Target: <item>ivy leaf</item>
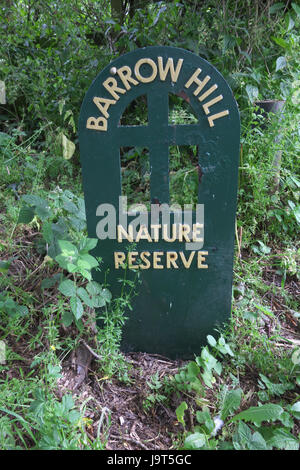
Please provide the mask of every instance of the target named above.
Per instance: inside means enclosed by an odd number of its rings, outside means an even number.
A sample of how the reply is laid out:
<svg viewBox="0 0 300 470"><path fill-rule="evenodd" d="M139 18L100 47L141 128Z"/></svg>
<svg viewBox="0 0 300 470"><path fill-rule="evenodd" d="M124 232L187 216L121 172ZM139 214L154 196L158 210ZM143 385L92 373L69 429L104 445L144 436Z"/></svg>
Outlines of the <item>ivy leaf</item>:
<svg viewBox="0 0 300 470"><path fill-rule="evenodd" d="M273 421L277 420L284 411L282 407L278 405L269 403L271 404L267 404L257 407L251 407L235 416L232 421L242 420L251 422L255 424L260 425L264 421Z"/></svg>

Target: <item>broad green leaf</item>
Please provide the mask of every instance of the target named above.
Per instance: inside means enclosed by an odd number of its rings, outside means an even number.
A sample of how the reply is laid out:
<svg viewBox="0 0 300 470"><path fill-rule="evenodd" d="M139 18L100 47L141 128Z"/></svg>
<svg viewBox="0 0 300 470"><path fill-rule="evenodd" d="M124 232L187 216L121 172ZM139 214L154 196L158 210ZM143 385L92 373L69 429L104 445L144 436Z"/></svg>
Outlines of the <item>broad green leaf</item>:
<svg viewBox="0 0 300 470"><path fill-rule="evenodd" d="M292 3L292 7L296 13L299 18L300 16L300 9L299 5L295 4L297 3Z"/></svg>
<svg viewBox="0 0 300 470"><path fill-rule="evenodd" d="M277 58L276 63L276 71L280 70L286 67L287 65L287 61L285 57L283 56L281 56Z"/></svg>
<svg viewBox="0 0 300 470"><path fill-rule="evenodd" d="M292 414L295 418L300 419L300 401L296 402L292 407L291 405L291 410L290 408Z"/></svg>
<svg viewBox="0 0 300 470"><path fill-rule="evenodd" d="M78 251L76 247L70 242L66 240L58 240L58 243L62 251L62 254L66 256L73 256L73 257L78 255Z"/></svg>
<svg viewBox="0 0 300 470"><path fill-rule="evenodd" d="M96 247L98 242L98 239L87 238L80 241L79 250L80 254L84 254L87 253Z"/></svg>
<svg viewBox="0 0 300 470"><path fill-rule="evenodd" d="M284 429L276 429L274 432L273 436L268 440L268 444L278 449L285 450L298 450L299 448L299 440L294 437L290 432Z"/></svg>
<svg viewBox="0 0 300 470"><path fill-rule="evenodd" d="M189 449L194 450L203 448L206 444L206 439L205 434L204 434L197 432L190 435L185 439L184 446L185 449Z"/></svg>
<svg viewBox="0 0 300 470"><path fill-rule="evenodd" d="M16 305L16 314L22 316L24 316L28 314L28 308L26 306Z"/></svg>
<svg viewBox="0 0 300 470"><path fill-rule="evenodd" d="M73 320L74 317L73 317L72 313L68 311L64 311L62 317L62 323L67 327L68 327L72 324Z"/></svg>
<svg viewBox="0 0 300 470"><path fill-rule="evenodd" d="M68 415L68 419L69 421L72 425L76 425L79 422L80 418L80 413L76 410L71 410Z"/></svg>
<svg viewBox="0 0 300 470"><path fill-rule="evenodd" d="M73 214L77 214L78 210L77 206L71 201L67 198L64 199L63 207L65 210Z"/></svg>
<svg viewBox="0 0 300 470"><path fill-rule="evenodd" d="M235 390L231 390L226 393L221 411L221 419L224 420L233 412L237 410L239 408L241 401L242 391L241 389L237 389Z"/></svg>
<svg viewBox="0 0 300 470"><path fill-rule="evenodd" d="M110 291L106 288L104 288L103 290L102 288L101 296L103 300L107 303L109 303L111 301L112 295Z"/></svg>
<svg viewBox="0 0 300 470"><path fill-rule="evenodd" d="M33 209L27 206L22 206L20 210L20 211L17 223L23 223L27 224L31 222L33 219L35 214L34 213Z"/></svg>
<svg viewBox="0 0 300 470"><path fill-rule="evenodd" d="M48 364L48 373L50 377L56 379L61 377L60 371L61 373L61 367L57 365L54 365Z"/></svg>
<svg viewBox="0 0 300 470"><path fill-rule="evenodd" d="M77 231L81 231L85 229L86 225L86 221L76 216L71 216L73 217L69 217L69 221L74 229Z"/></svg>
<svg viewBox="0 0 300 470"><path fill-rule="evenodd" d="M273 421L277 420L284 411L282 407L278 405L269 403L271 404L267 404L257 407L251 407L235 416L232 421L242 420L251 422L255 424L260 425L264 421Z"/></svg>
<svg viewBox="0 0 300 470"><path fill-rule="evenodd" d="M50 288L54 286L56 284L57 280L58 279L56 279L52 277L53 278L46 278L42 280L41 285L42 289Z"/></svg>
<svg viewBox="0 0 300 470"><path fill-rule="evenodd" d="M4 261L5 260L0 260L0 272L5 273L3 274L7 273L12 262L12 260L8 260Z"/></svg>
<svg viewBox="0 0 300 470"><path fill-rule="evenodd" d="M277 3L276 3L272 5L269 9L269 13L272 14L273 14L280 10L284 8L285 4L281 2Z"/></svg>
<svg viewBox="0 0 300 470"><path fill-rule="evenodd" d="M286 390L289 390L294 388L294 386L288 382L284 384L275 384L270 381L267 377L262 374L259 374L259 375L261 379L264 383L269 391L272 395L279 396L285 393Z"/></svg>
<svg viewBox="0 0 300 470"><path fill-rule="evenodd" d="M257 86L249 85L250 84L246 85L246 92L250 101L250 102L254 103L253 102L258 99L258 94L259 94Z"/></svg>
<svg viewBox="0 0 300 470"><path fill-rule="evenodd" d="M268 450L268 448L267 444L265 440L259 432L254 432L254 433L251 437L250 441L248 443L248 449L251 450Z"/></svg>
<svg viewBox="0 0 300 470"><path fill-rule="evenodd" d="M80 257L77 261L77 267L81 269L90 271L92 269L90 264L88 264L90 263L81 258Z"/></svg>
<svg viewBox="0 0 300 470"><path fill-rule="evenodd" d="M73 395L67 394L63 396L62 399L61 403L63 408L63 412L66 413L70 411L74 406L74 402L72 396Z"/></svg>
<svg viewBox="0 0 300 470"><path fill-rule="evenodd" d="M72 281L68 279L60 283L59 287L58 288L60 292L64 295L68 297L72 297L76 295L76 284Z"/></svg>
<svg viewBox="0 0 300 470"><path fill-rule="evenodd" d="M52 223L47 221L43 223L42 231L43 237L46 242L46 243L50 244L53 242L54 236L52 228Z"/></svg>
<svg viewBox="0 0 300 470"><path fill-rule="evenodd" d="M70 302L71 309L76 319L77 320L78 320L82 317L83 313L83 307L80 298L77 296L73 296L75 297L71 297Z"/></svg>
<svg viewBox="0 0 300 470"><path fill-rule="evenodd" d="M272 36L271 35L271 39L277 44L284 48L288 48L289 46L289 45L284 39Z"/></svg>
<svg viewBox="0 0 300 470"><path fill-rule="evenodd" d="M95 281L90 281L86 286L86 288L88 292L91 296L100 295L102 294L102 287Z"/></svg>
<svg viewBox="0 0 300 470"><path fill-rule="evenodd" d="M214 337L210 335L208 335L207 338L207 340L210 346L215 347L217 343Z"/></svg>
<svg viewBox="0 0 300 470"><path fill-rule="evenodd" d="M94 268L98 266L98 261L94 257L87 253L80 255L80 260L82 260L89 266L89 270L90 269Z"/></svg>
<svg viewBox="0 0 300 470"><path fill-rule="evenodd" d="M73 156L75 149L75 144L71 141L63 134L62 135L62 140L63 154L63 158L67 160L71 158Z"/></svg>
<svg viewBox="0 0 300 470"><path fill-rule="evenodd" d="M44 199L39 196L30 194L27 194L22 197L22 199L28 204L36 207L38 206L46 209L47 207L48 209L48 202Z"/></svg>
<svg viewBox="0 0 300 470"><path fill-rule="evenodd" d="M252 435L251 430L246 424L241 421L242 422L239 422L236 430L233 436L233 440L234 448L238 450L242 448L248 447L248 443L250 442Z"/></svg>
<svg viewBox="0 0 300 470"><path fill-rule="evenodd" d="M294 365L299 365L300 363L300 348L296 348L292 354L291 359Z"/></svg>
<svg viewBox="0 0 300 470"><path fill-rule="evenodd" d="M86 290L83 287L79 287L81 288L78 288L77 293L81 299L87 306L92 308L95 307L95 301L92 299L90 297Z"/></svg>
<svg viewBox="0 0 300 470"><path fill-rule="evenodd" d="M83 277L89 281L91 281L92 277L90 271L85 270L87 269L81 268L79 266L78 271Z"/></svg>
<svg viewBox="0 0 300 470"><path fill-rule="evenodd" d="M187 369L189 378L192 379L198 376L200 372L200 367L193 361L192 361L188 363Z"/></svg>
<svg viewBox="0 0 300 470"><path fill-rule="evenodd" d="M176 412L177 420L183 425L185 425L184 418L184 413L185 411L188 407L187 403L184 401L177 407Z"/></svg>
<svg viewBox="0 0 300 470"><path fill-rule="evenodd" d="M49 208L47 207L37 205L36 207L35 205L35 214L43 221L47 220L51 215L51 212Z"/></svg>

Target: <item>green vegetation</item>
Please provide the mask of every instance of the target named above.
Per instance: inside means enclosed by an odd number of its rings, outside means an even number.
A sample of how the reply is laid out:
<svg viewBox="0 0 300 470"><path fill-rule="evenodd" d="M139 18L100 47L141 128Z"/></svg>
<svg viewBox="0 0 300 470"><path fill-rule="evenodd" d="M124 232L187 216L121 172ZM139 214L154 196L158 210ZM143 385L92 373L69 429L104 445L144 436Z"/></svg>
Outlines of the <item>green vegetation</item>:
<svg viewBox="0 0 300 470"><path fill-rule="evenodd" d="M107 386L121 384L120 390L134 391L138 412L166 435L167 449L298 449L300 408L299 270L300 248L297 237L300 222L299 127L299 6L292 2L226 0L221 3L208 0L115 2L113 15L108 1L66 0L59 2L12 0L0 3L0 403L0 449L105 449L125 418L118 416L116 425L113 413L102 400ZM136 48L158 44L182 47L202 56L215 65L229 83L238 102L241 115L242 131L236 235L232 319L210 335L200 355L182 366L156 370L142 383L143 363L136 364L119 352L122 328L136 286L124 277L122 295L117 299L112 298L108 286L96 283L91 277L91 269L106 269L90 252L96 241L87 238L76 129L81 102L87 89L98 72L117 56ZM194 203L197 185L195 148L173 146L170 157L171 202ZM149 190L147 149L122 149L123 188L131 202L147 202ZM65 389L65 363L82 342L88 343L94 352L93 379L98 398ZM179 97L171 96L169 120L176 123L193 122L194 117L189 107ZM267 99L285 100L283 115L270 113L266 119L252 102ZM130 107L121 122L145 123L145 102L141 100ZM124 443L146 449L152 439L131 440L124 432ZM102 329L95 326L95 307L102 309ZM163 411L177 424L158 425Z"/></svg>

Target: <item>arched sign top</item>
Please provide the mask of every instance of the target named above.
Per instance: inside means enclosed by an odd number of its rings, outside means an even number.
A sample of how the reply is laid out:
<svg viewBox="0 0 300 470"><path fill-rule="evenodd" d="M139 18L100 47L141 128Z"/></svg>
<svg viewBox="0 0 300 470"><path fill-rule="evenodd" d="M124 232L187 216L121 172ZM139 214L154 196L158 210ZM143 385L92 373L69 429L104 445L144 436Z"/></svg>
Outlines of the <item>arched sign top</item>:
<svg viewBox="0 0 300 470"><path fill-rule="evenodd" d="M192 107L201 121L205 118L207 122L207 127L213 128L218 124L219 132L221 123L227 127L239 120L237 107L231 91L227 83L218 71L204 59L186 50L170 47L148 47L134 51L120 57L107 66L97 77L90 88L83 103L80 118L80 133L86 129L109 134L118 124L121 112L134 99L139 96L154 91L164 93L170 92L174 93L185 92ZM161 107L157 103L158 110Z"/></svg>
<svg viewBox="0 0 300 470"><path fill-rule="evenodd" d="M123 349L161 353L171 357L187 357L197 353L216 323L224 321L230 312L232 273L240 129L239 112L230 87L220 73L204 59L188 51L179 48L155 46L135 50L116 59L100 72L88 90L81 108L79 123L79 138L88 231L90 237L100 239L94 254L102 258L105 269L110 268L106 279L104 273L94 273L94 279L107 282L115 295L119 294L121 267L127 255L128 243L136 242L135 254L128 254L129 266L140 270L140 282L130 318L125 326ZM179 146L194 145L198 150L198 204L204 207L204 223L195 222L199 214L193 210L190 224L177 222L178 214L172 213L167 225L159 221L154 224L136 222L137 236L133 238L130 223L124 228L120 199L122 192L120 158L120 147L135 147L148 148L150 163L150 199L157 207L151 211L151 216L169 203L169 148L174 145ZM175 124L169 122L169 93L185 97L197 118L197 122L192 124ZM148 124L137 126L121 125L121 117L130 103L142 95L147 95ZM106 224L110 224L106 216L109 207L116 208L110 233L105 234Z"/></svg>

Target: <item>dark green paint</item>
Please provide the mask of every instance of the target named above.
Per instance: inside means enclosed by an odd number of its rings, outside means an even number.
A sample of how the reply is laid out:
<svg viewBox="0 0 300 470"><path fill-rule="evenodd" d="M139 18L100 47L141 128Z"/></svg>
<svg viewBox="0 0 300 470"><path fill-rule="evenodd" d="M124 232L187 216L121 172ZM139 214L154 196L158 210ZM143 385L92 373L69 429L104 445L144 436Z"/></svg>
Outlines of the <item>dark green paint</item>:
<svg viewBox="0 0 300 470"><path fill-rule="evenodd" d="M160 203L169 201L168 151L169 145L199 145L199 161L203 174L199 187L198 202L205 205L205 242L201 251L209 251L207 259L208 269L197 269L194 262L190 269L140 270L140 282L136 287L138 295L133 299L133 310L126 313L129 317L124 328L122 350L127 351L140 351L163 354L169 357L187 358L199 353L202 345L206 343L206 335L213 333L216 323L221 324L229 318L231 307L231 298L235 216L236 206L240 127L238 109L230 88L218 71L205 60L185 50L168 47L149 47L135 51L120 57L110 64L98 75L85 96L80 115L80 149L89 237L96 238L96 226L100 218L95 215L99 204L110 203L118 207L118 198L121 193L120 146L149 147L151 171L151 199L158 199ZM161 81L158 74L153 82L134 86L109 109L108 131L104 132L87 129L86 122L89 116L98 117L102 115L93 102L93 96L112 98L101 83L111 75L111 67L133 66L141 58L152 58L157 65L157 56L163 57L163 63L172 56L175 66L180 58L184 59L178 81L172 84L169 73L165 81ZM93 254L102 257L104 270L109 268L109 272L94 272L94 279L103 282L105 277L113 294L120 294L120 279L125 272L114 268L113 251L125 251L126 242L120 243L115 240L100 240ZM198 125L168 125L168 93L179 93L181 89L185 91L198 118ZM133 99L145 93L148 101L148 126L119 126L120 117ZM211 80L200 93L200 95L216 82L218 89L201 104L193 94L194 84L187 90L184 85L197 68L202 69L200 79L209 74ZM184 250L184 243L167 243L163 241L152 243L140 241L134 251L183 251L188 256L190 252ZM228 109L229 115L215 121L214 127L210 127L201 105L219 94L223 94L223 100L212 107L211 114ZM136 276L132 270L126 274L132 279Z"/></svg>

